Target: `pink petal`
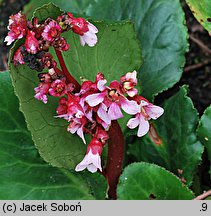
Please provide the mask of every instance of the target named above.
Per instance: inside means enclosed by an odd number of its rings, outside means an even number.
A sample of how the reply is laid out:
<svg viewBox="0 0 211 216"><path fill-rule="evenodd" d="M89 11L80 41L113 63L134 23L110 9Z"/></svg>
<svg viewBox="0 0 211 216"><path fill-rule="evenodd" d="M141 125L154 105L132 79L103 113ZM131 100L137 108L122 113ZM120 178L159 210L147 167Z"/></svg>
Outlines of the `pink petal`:
<svg viewBox="0 0 211 216"><path fill-rule="evenodd" d="M69 132L73 134L79 129L80 125L78 124L71 124L71 128L70 125L67 129Z"/></svg>
<svg viewBox="0 0 211 216"><path fill-rule="evenodd" d="M91 109L89 112L85 112L85 115L88 120L92 122L93 122L92 116L93 112Z"/></svg>
<svg viewBox="0 0 211 216"><path fill-rule="evenodd" d="M154 104L149 104L149 105L144 107L144 108L146 112L152 119L156 119L161 116L164 112L164 109L158 106L152 105Z"/></svg>
<svg viewBox="0 0 211 216"><path fill-rule="evenodd" d="M105 85L107 82L107 80L103 79L104 80L99 80L97 84L97 88L101 91L104 91L106 89Z"/></svg>
<svg viewBox="0 0 211 216"><path fill-rule="evenodd" d="M137 77L136 79L137 75L137 72L135 70L132 72L128 72L125 77L126 77L126 80L130 80L130 79L135 83L137 83Z"/></svg>
<svg viewBox="0 0 211 216"><path fill-rule="evenodd" d="M88 171L92 172L90 173L95 173L97 171L97 167L95 165L91 164L90 163L87 167ZM102 171L102 170L101 169L101 171Z"/></svg>
<svg viewBox="0 0 211 216"><path fill-rule="evenodd" d="M149 123L146 119L145 121L145 117L141 114L139 117L139 122L140 120L138 131L137 136L140 137L144 136L149 130Z"/></svg>
<svg viewBox="0 0 211 216"><path fill-rule="evenodd" d="M42 98L43 103L47 104L47 96L45 95L43 95Z"/></svg>
<svg viewBox="0 0 211 216"><path fill-rule="evenodd" d="M139 118L139 114L137 114L135 118L131 118L128 122L127 125L130 129L134 129L135 128L139 125L140 121Z"/></svg>
<svg viewBox="0 0 211 216"><path fill-rule="evenodd" d="M120 101L121 105L121 108L127 113L132 115L136 114L140 111L140 107L139 106L136 102L131 100L130 102L127 98L123 98L123 96Z"/></svg>
<svg viewBox="0 0 211 216"><path fill-rule="evenodd" d="M92 107L93 107L103 102L104 98L104 95L106 94L102 93L104 94L100 93L94 93L96 94L92 94L86 97L86 102Z"/></svg>
<svg viewBox="0 0 211 216"><path fill-rule="evenodd" d="M127 91L126 93L131 97L133 97L138 94L138 90L134 88L132 89Z"/></svg>
<svg viewBox="0 0 211 216"><path fill-rule="evenodd" d="M85 46L85 42L86 44L84 37L82 36L80 36L80 44L83 46Z"/></svg>
<svg viewBox="0 0 211 216"><path fill-rule="evenodd" d="M79 37L83 39L80 40L82 40L86 43L87 43L88 46L92 47L96 45L97 41L97 35L96 37L95 33L93 33L89 31L87 32L83 34L85 35Z"/></svg>
<svg viewBox="0 0 211 216"><path fill-rule="evenodd" d="M102 172L101 161L100 155L98 154L97 154L93 156L92 159L92 164ZM90 170L89 169L89 167L86 168L90 171L91 171L92 173L93 170L92 168L92 171ZM94 171L95 173L97 170Z"/></svg>
<svg viewBox="0 0 211 216"><path fill-rule="evenodd" d="M109 118L112 120L116 120L123 117L123 115L121 111L119 106L114 102L110 105L108 112Z"/></svg>
<svg viewBox="0 0 211 216"><path fill-rule="evenodd" d="M91 31L93 33L98 33L98 28L97 30L96 25L95 27L92 23L88 22L88 27L90 32Z"/></svg>
<svg viewBox="0 0 211 216"><path fill-rule="evenodd" d="M46 104L47 102L47 96L42 94L39 92L37 94L36 93L34 97L38 100L44 101L42 102Z"/></svg>
<svg viewBox="0 0 211 216"><path fill-rule="evenodd" d="M6 45L10 45L15 39L14 39L10 36L6 36L4 42L8 42L7 43Z"/></svg>
<svg viewBox="0 0 211 216"><path fill-rule="evenodd" d="M111 120L108 113L107 112L107 107L103 107L103 105L101 104L97 112L98 115L100 119L102 119L106 124L110 124L111 122Z"/></svg>
<svg viewBox="0 0 211 216"><path fill-rule="evenodd" d="M78 136L83 140L84 144L86 144L86 143L83 132L83 128L81 126L77 131Z"/></svg>
<svg viewBox="0 0 211 216"><path fill-rule="evenodd" d="M84 170L88 165L88 155L85 155L84 159L76 166L75 171L78 171L76 172Z"/></svg>
<svg viewBox="0 0 211 216"><path fill-rule="evenodd" d="M99 154L95 154L95 155L90 151L89 150L88 154L86 154L83 160L76 166L75 170L77 171L81 171L85 169L86 168L91 172L93 173L97 171L97 169L101 169L99 170L102 171L101 162L101 160Z"/></svg>
<svg viewBox="0 0 211 216"><path fill-rule="evenodd" d="M144 100L141 100L140 103L141 108L142 106L146 106L150 104Z"/></svg>

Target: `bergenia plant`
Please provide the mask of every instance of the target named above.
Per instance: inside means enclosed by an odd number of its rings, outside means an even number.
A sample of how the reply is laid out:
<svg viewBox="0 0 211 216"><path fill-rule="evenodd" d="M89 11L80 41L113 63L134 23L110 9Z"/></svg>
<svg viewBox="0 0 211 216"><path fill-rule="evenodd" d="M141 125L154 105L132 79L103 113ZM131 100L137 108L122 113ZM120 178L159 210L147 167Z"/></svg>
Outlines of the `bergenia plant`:
<svg viewBox="0 0 211 216"><path fill-rule="evenodd" d="M64 12L51 3L38 8L34 13L32 19L28 19L26 14L21 11L9 17L8 33L4 40L7 45L13 44L10 54L9 63L11 79L29 130L41 157L48 163L59 169L55 172L61 172L69 177L82 193L89 196L75 197L85 199L106 197L110 199L154 199L161 197L172 199L193 199L193 194L188 188L192 182L192 176L200 159L203 149L201 143L196 140L196 136L193 132L197 121L197 115L187 95L187 87L182 87L180 91L163 105L153 101L154 97L159 93L169 88L178 80L181 73L181 67L184 63L184 54L187 49L187 44L182 44L186 39L186 31L182 27L179 47L161 42L167 33L162 30L157 36L156 29L151 35L145 29L147 25L143 23L138 31L141 36L141 48L143 43L142 51L132 22L128 21L97 21L86 16L82 17L70 11ZM180 192L180 196L168 192L164 195L158 187L165 181L166 188L171 188L173 184ZM164 47L169 47L174 50L174 54L168 56L161 52ZM100 17L98 9L90 5L90 13L95 13L99 20L106 17ZM193 165L187 168L189 154L196 155L193 159ZM159 186L145 186L154 179ZM136 182L141 189L134 190ZM172 75L167 74L167 70L172 70ZM184 111L185 116L180 113L181 107ZM140 196L141 190L148 191ZM173 4L181 10L178 3ZM189 126L188 118L193 122ZM152 8L158 9L156 3ZM154 26L155 20L149 25ZM135 161L143 162L130 164ZM164 168L174 173L167 172ZM147 7L141 7L143 11ZM141 73L140 68L143 62Z"/></svg>
<svg viewBox="0 0 211 216"><path fill-rule="evenodd" d="M55 20L50 17L40 23L37 17L34 17L32 21L27 20L25 15L20 12L11 16L8 27L9 31L5 41L9 45L16 40L21 38L25 39L23 44L19 46L14 54L13 61L13 65L26 64L29 68L38 72L38 85L35 89L35 98L46 104L48 101L48 97L58 97L59 99L57 108L55 110L56 116L51 116L57 118L62 118L68 122L67 131L80 137L82 143L87 144L85 134L91 135L91 141L87 146L86 155L76 167L75 171L81 171L87 168L92 173L99 171L107 178L109 178L107 174L108 170L103 166L101 159L101 154L109 139L115 139L111 136L117 136L117 134L110 134L109 132L112 122L124 117L123 111L133 117L127 122L127 126L131 129L138 127L137 137L141 137L148 133L150 119L156 119L162 115L164 111L163 108L154 105L145 98L141 96L136 88L137 82L137 71L128 72L124 75L109 83L108 84L103 72L98 72L94 81L86 79L80 85L76 80L69 72L62 57L61 53L71 49L71 46L62 34L67 31L71 31L79 36L79 39L82 46L86 44L91 47L95 46L98 41L97 35L98 31L97 27L83 18L76 18L69 12L61 14ZM53 47L59 61L61 69L58 68L56 59L50 54L49 49ZM117 150L115 158L119 158L119 153ZM123 160L117 163L122 167ZM121 133L119 128L115 133ZM125 144L121 143L122 149ZM47 72L42 71L47 68Z"/></svg>

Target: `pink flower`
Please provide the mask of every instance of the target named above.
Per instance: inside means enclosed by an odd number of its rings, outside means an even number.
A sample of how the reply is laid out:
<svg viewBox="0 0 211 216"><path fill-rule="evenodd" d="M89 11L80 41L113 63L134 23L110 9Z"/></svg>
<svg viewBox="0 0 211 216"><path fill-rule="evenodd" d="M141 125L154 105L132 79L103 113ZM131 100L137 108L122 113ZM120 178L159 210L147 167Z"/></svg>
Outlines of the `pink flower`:
<svg viewBox="0 0 211 216"><path fill-rule="evenodd" d="M14 40L22 38L26 35L27 27L26 16L20 12L14 15L10 16L9 23L8 27L7 27L9 31L8 34L5 39L4 42L7 42L7 45L10 45Z"/></svg>
<svg viewBox="0 0 211 216"><path fill-rule="evenodd" d="M95 46L98 40L96 34L97 32L98 34L98 29L91 23L87 22L88 24L88 31L86 32L82 35L80 35L80 42L83 47L86 44L91 47Z"/></svg>
<svg viewBox="0 0 211 216"><path fill-rule="evenodd" d="M84 115L84 111L79 102L80 102L80 98L74 95L69 94L68 97L68 111L67 109L68 113L67 112L69 119L71 119L75 117L78 118L82 118Z"/></svg>
<svg viewBox="0 0 211 216"><path fill-rule="evenodd" d="M131 129L133 129L139 126L137 136L140 137L144 136L149 130L149 122L148 122L152 117L152 119L156 119L162 115L164 111L163 108L154 105L150 103L145 99L143 101L143 98L140 102L140 111L135 116L135 118L132 118L128 121L127 126Z"/></svg>
<svg viewBox="0 0 211 216"><path fill-rule="evenodd" d="M62 105L67 106L66 113L55 117L64 118L66 120L70 121L75 118L75 117L80 119L81 118L84 116L84 111L80 104L79 105L80 99L80 98L74 95L68 94L68 99L65 99L67 98L61 100L60 102L59 100L59 106Z"/></svg>
<svg viewBox="0 0 211 216"><path fill-rule="evenodd" d="M80 42L83 47L87 42L88 46L93 47L97 42L97 38L96 33L98 33L98 29L91 23L82 18L72 18L71 24L72 26L72 31L75 33L80 35Z"/></svg>
<svg viewBox="0 0 211 216"><path fill-rule="evenodd" d="M51 86L49 90L50 95L58 97L62 96L67 93L67 86L65 82L65 80L56 79L56 80L51 83Z"/></svg>
<svg viewBox="0 0 211 216"><path fill-rule="evenodd" d="M34 89L36 93L36 95L34 97L38 100L44 101L42 102L46 104L47 102L47 96L49 93L50 84L48 83L40 83L38 87L34 88Z"/></svg>
<svg viewBox="0 0 211 216"><path fill-rule="evenodd" d="M59 115L55 117L62 118L63 118L69 122L71 122L70 123L67 129L69 131L67 132L73 133L71 134L77 133L78 135L83 141L86 145L86 142L84 136L84 127L87 122L87 120L85 116L84 111L80 104L79 105L80 99L80 98L74 95L68 94L68 99L66 102L65 99L60 100L59 105L58 109L57 107L57 112Z"/></svg>
<svg viewBox="0 0 211 216"><path fill-rule="evenodd" d="M24 64L25 63L23 57L22 53L21 52L21 48L23 47L19 47L16 51L14 55L13 62L14 60L14 65L17 66L19 62L19 64Z"/></svg>
<svg viewBox="0 0 211 216"><path fill-rule="evenodd" d="M138 93L137 89L133 88L137 85L137 80L136 75L137 77L137 72L134 70L133 72L129 72L125 74L125 75L120 78L120 84L122 85L123 91L129 95L130 97L134 97Z"/></svg>
<svg viewBox="0 0 211 216"><path fill-rule="evenodd" d="M72 31L76 34L78 34L82 36L83 35L87 32L89 31L88 24L88 23L85 19L81 18L73 18L72 16L71 23L72 27Z"/></svg>
<svg viewBox="0 0 211 216"><path fill-rule="evenodd" d="M100 140L102 144L105 144L108 139L109 139L109 135L108 134L105 130L98 126L96 129L95 136L98 140Z"/></svg>
<svg viewBox="0 0 211 216"><path fill-rule="evenodd" d="M51 20L45 27L43 32L42 35L43 39L49 41L49 42L53 42L55 39L59 37L62 31L62 30L60 26L55 20Z"/></svg>
<svg viewBox="0 0 211 216"><path fill-rule="evenodd" d="M134 115L135 114L139 111L139 107L136 101L129 100L125 97L124 96L122 92L121 93L120 84L116 81L112 81L114 82L111 82L110 86L104 88L103 85L98 85L101 87L98 89L103 91L99 93L97 93L91 94L86 97L86 102L90 105L88 106L94 107L99 105L99 108L97 112L99 117L107 124L110 124L111 120L116 120L123 117L123 115L120 108L122 108L126 113Z"/></svg>
<svg viewBox="0 0 211 216"><path fill-rule="evenodd" d="M99 106L98 110L97 111L97 117L98 117L97 119L98 123L102 125L106 130L108 129L111 123L111 119L108 113L108 109L106 105L102 103Z"/></svg>
<svg viewBox="0 0 211 216"><path fill-rule="evenodd" d="M86 143L86 141L84 137L84 126L87 122L86 118L85 118L83 113L79 111L77 114L78 114L78 117L74 117L70 119L69 120L70 123L67 129L68 132L73 133L71 134L77 133L77 135L81 138L85 145Z"/></svg>
<svg viewBox="0 0 211 216"><path fill-rule="evenodd" d="M35 33L31 31L28 30L27 33L25 44L26 49L28 53L35 54L38 52L39 47L39 43L37 39L35 37Z"/></svg>
<svg viewBox="0 0 211 216"><path fill-rule="evenodd" d="M81 171L87 168L88 170L89 171L93 173L97 171L98 168L102 173L101 160L100 155L101 155L103 147L102 148L102 143L96 138L92 138L92 139L89 145L88 145L86 154L83 160L77 165L75 169L77 172L80 171Z"/></svg>
<svg viewBox="0 0 211 216"><path fill-rule="evenodd" d="M107 87L104 86L107 81L104 78L104 76L100 71L96 76L95 82L89 81L87 81L87 80L82 83L81 89L79 93L77 93L77 95L83 97L83 98L91 94L99 92L99 90L102 91Z"/></svg>

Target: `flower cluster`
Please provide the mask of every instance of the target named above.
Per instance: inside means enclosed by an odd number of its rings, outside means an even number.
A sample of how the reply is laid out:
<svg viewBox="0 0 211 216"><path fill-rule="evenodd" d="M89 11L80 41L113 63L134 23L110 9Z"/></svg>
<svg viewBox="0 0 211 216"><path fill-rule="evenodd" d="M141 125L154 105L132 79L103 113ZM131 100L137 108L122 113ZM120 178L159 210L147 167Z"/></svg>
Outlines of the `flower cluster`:
<svg viewBox="0 0 211 216"><path fill-rule="evenodd" d="M72 14L68 12L58 16L56 20L49 18L42 23L38 23L38 19L34 17L32 21L27 20L25 15L20 12L14 15L10 16L8 28L9 32L4 41L9 45L13 42L18 39L24 38L25 42L19 47L15 53L14 58L14 65L28 63L28 65L31 69L36 70L40 72L45 68L52 68L56 66L54 60L50 57L48 51L51 46L60 51L66 51L71 47L66 40L61 34L67 31L72 30L72 32L79 35L81 44L83 46L86 44L91 47L97 43L97 38L96 33L98 33L98 29L94 25L82 18L75 18Z"/></svg>
<svg viewBox="0 0 211 216"><path fill-rule="evenodd" d="M109 138L108 131L111 124L112 120L117 120L123 117L123 113L122 110L128 114L136 116L128 121L127 126L132 129L138 127L137 137L144 136L149 130L149 119L156 119L163 114L163 109L150 103L148 100L138 95L138 91L135 87L137 83L136 71L125 73L127 74L121 77L119 82L115 80L108 85L106 85L107 81L102 73L98 73L94 82L88 80L83 82L80 91L74 94L74 84L66 82L65 77L60 76L61 71L55 71L50 68L49 73L40 75L40 80L41 82L37 88L35 88L36 93L35 98L44 102L47 103L47 95L58 97L60 97L59 104L56 111L57 113L57 118L62 118L69 122L67 130L68 131L73 134L77 134L83 141L86 145L84 134L90 134L92 139L87 148L87 152L82 162L77 165L76 171L80 171L86 168L92 172L96 172L98 168L102 172L101 160L100 157L104 146Z"/></svg>
<svg viewBox="0 0 211 216"><path fill-rule="evenodd" d="M8 45L17 39L25 38L25 42L15 52L13 60L15 65L27 63L30 68L41 72L45 68L49 71L46 73L38 73L40 83L35 89L35 98L47 104L49 96L60 97L56 111L57 115L56 118L62 118L68 121L67 131L73 134L77 134L82 140L86 144L85 134L90 134L92 138L87 148L86 154L84 158L76 167L76 171L80 171L86 168L91 172L102 171L101 156L104 147L109 139L109 135L108 130L111 125L113 120L118 120L124 116L124 112L130 115L135 115L128 121L127 126L131 129L138 127L137 137L144 136L149 130L149 119L156 119L162 115L164 110L160 107L153 105L146 99L138 94L138 90L135 88L137 84L137 71L129 72L122 76L119 81L115 80L108 84L102 72L99 72L96 76L95 81L86 80L80 85L69 73L60 54L61 51L66 51L70 47L65 38L61 35L63 32L71 30L80 36L80 40L82 47L86 44L92 47L97 43L97 38L96 34L98 30L94 25L82 18L74 18L71 13L66 13L61 15L55 20L49 18L39 25L37 17L31 21L27 21L25 16L21 12L10 17L8 29L9 29L8 35L5 39ZM57 68L57 63L48 51L50 46L54 47L61 66L62 70Z"/></svg>
<svg viewBox="0 0 211 216"><path fill-rule="evenodd" d="M161 107L151 104L148 100L143 97L138 95L138 91L135 87L137 84L137 71L132 72L129 72L120 78L120 82L115 80L106 86L107 81L102 73L98 73L94 82L88 81L83 82L80 92L76 94L77 98L77 106L81 108L74 112L80 112L79 118L71 112L68 112L68 105L65 113L63 113L58 117L62 117L71 122L69 126L69 131L73 133L80 129L80 133L76 132L85 142L83 132L87 132L91 134L93 138L87 148L86 156L84 158L76 167L76 171L80 171L86 168L91 172L96 172L98 168L101 172L102 171L100 155L101 155L103 147L106 143L109 137L107 132L111 124L112 120L116 120L123 117L122 110L128 114L136 116L130 119L127 124L128 128L134 129L139 125L137 135L139 137L144 136L149 130L149 119L156 119L162 115L164 111ZM77 123L77 129L72 127ZM80 118L85 120L80 122ZM73 126L72 122L75 122Z"/></svg>

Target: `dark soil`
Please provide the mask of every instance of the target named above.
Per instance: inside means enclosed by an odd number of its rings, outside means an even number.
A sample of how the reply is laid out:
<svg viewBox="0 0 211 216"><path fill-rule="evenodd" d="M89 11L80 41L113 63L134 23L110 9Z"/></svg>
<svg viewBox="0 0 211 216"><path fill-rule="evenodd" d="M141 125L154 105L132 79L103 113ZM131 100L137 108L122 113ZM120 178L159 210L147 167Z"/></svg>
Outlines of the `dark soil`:
<svg viewBox="0 0 211 216"><path fill-rule="evenodd" d="M203 49L199 47L196 43L190 40L190 50L186 56L186 69L190 65L201 63L199 62L209 61L209 64L195 70L189 71L184 73L180 82L179 85L188 84L190 88L190 92L189 95L192 99L195 106L201 115L206 108L211 104L211 62L211 38L206 30L204 30L200 24L196 20L193 16L189 9L187 5L184 5L188 30L191 35L195 38L202 42L206 47L210 49L209 53Z"/></svg>

